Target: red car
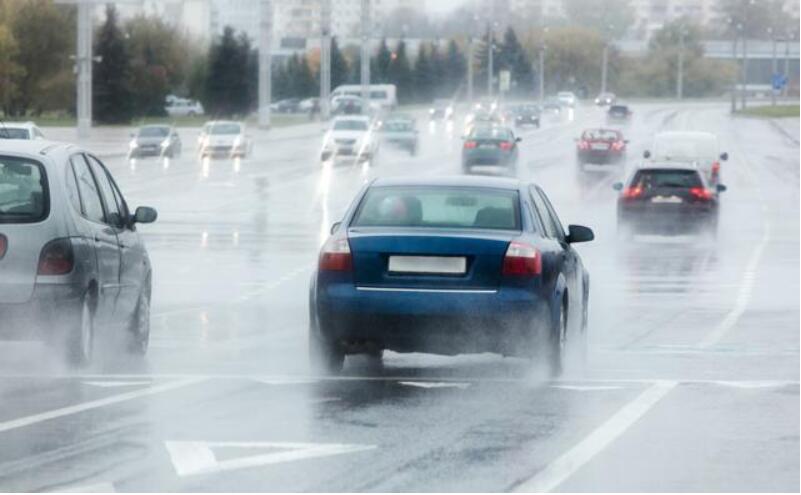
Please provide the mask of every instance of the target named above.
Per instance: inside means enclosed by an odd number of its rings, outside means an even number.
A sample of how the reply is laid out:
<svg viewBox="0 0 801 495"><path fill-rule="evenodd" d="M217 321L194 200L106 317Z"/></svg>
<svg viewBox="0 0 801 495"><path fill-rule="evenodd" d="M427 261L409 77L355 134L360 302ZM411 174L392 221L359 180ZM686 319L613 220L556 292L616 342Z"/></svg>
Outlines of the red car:
<svg viewBox="0 0 801 495"><path fill-rule="evenodd" d="M576 153L578 165L583 167L586 163L599 164L611 164L618 163L625 159L627 141L623 136L621 132L616 130L599 128L597 129L588 129L583 132L581 137L576 140L577 144Z"/></svg>

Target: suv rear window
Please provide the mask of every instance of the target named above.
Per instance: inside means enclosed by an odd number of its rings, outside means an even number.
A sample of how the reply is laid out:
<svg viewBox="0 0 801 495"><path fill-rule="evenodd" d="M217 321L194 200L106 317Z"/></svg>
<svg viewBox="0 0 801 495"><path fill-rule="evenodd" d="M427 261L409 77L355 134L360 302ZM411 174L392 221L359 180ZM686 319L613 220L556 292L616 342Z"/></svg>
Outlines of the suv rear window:
<svg viewBox="0 0 801 495"><path fill-rule="evenodd" d="M699 172L692 170L649 169L638 171L632 181L631 187L639 187L645 190L659 188L677 188L686 189L698 187L704 187Z"/></svg>
<svg viewBox="0 0 801 495"><path fill-rule="evenodd" d="M0 125L0 139L18 139L27 140L31 138L30 134L28 130L23 128L19 128L7 127Z"/></svg>
<svg viewBox="0 0 801 495"><path fill-rule="evenodd" d="M46 176L43 166L39 163L25 159L0 156L0 223L31 223L40 221L47 217L49 206L49 201Z"/></svg>
<svg viewBox="0 0 801 495"><path fill-rule="evenodd" d="M483 188L437 187L425 186L399 186L397 187L374 187L369 190L362 201L351 225L358 226L445 228L471 228L497 230L520 230L519 196L517 191Z"/></svg>

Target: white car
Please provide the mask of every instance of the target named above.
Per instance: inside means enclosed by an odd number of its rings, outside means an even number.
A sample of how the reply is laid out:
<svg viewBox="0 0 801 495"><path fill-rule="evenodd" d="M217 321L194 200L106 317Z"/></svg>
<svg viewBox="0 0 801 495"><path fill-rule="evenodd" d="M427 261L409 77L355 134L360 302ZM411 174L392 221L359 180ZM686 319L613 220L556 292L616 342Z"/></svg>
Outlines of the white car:
<svg viewBox="0 0 801 495"><path fill-rule="evenodd" d="M721 162L728 160L728 153L720 151L718 138L715 134L707 132L679 131L668 131L655 134L653 142L653 147L643 153L644 158L652 161L667 162L692 162L704 173L707 180L713 185L718 184L720 180Z"/></svg>
<svg viewBox="0 0 801 495"><path fill-rule="evenodd" d="M0 121L0 139L14 139L29 140L44 139L44 136L40 129L32 122L25 122L13 123Z"/></svg>
<svg viewBox="0 0 801 495"><path fill-rule="evenodd" d="M577 98L575 94L571 92L558 92L557 95L557 99L564 105L571 108L575 107L577 100Z"/></svg>
<svg viewBox="0 0 801 495"><path fill-rule="evenodd" d="M201 158L207 157L245 158L251 154L253 145L251 139L246 133L245 125L241 122L229 121L210 121L205 124L198 139L198 152Z"/></svg>
<svg viewBox="0 0 801 495"><path fill-rule="evenodd" d="M201 103L197 101L177 97L173 97L168 100L165 110L170 117L199 116L204 115L204 109Z"/></svg>
<svg viewBox="0 0 801 495"><path fill-rule="evenodd" d="M324 162L330 159L345 158L352 158L358 161L372 161L378 152L379 140L373 125L368 117L360 115L339 116L333 120L329 129L325 135L320 159Z"/></svg>

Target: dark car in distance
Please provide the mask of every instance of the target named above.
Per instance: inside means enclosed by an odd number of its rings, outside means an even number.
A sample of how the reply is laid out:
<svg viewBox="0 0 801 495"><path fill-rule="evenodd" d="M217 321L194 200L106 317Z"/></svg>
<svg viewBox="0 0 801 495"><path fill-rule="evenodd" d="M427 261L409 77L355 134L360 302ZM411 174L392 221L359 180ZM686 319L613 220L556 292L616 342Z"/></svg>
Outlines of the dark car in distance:
<svg viewBox="0 0 801 495"><path fill-rule="evenodd" d="M613 187L620 192L617 203L618 230L624 237L635 233L666 234L694 233L708 229L715 233L718 219L719 193L726 190L725 185L710 186L705 177L694 163L684 163L649 163L636 169L625 183L617 182Z"/></svg>
<svg viewBox="0 0 801 495"><path fill-rule="evenodd" d="M175 129L167 125L148 125L140 127L136 132L131 134L131 139L129 146L128 158L161 157L174 158L180 156L182 145L180 137Z"/></svg>
<svg viewBox="0 0 801 495"><path fill-rule="evenodd" d="M623 135L620 131L612 129L596 128L598 129L588 129L583 132L580 138L576 139L576 160L578 165L582 167L586 164L614 164L619 163L625 159L628 140L624 139Z"/></svg>
<svg viewBox="0 0 801 495"><path fill-rule="evenodd" d="M507 172L512 172L516 167L519 153L517 144L522 140L515 136L511 129L502 126L490 125L475 125L464 138L462 154L462 168L464 173L471 173L475 166L491 166L505 168Z"/></svg>
<svg viewBox="0 0 801 495"><path fill-rule="evenodd" d="M609 106L606 114L607 122L611 124L616 123L625 123L629 121L633 112L630 109L627 105L617 104L613 104Z"/></svg>
<svg viewBox="0 0 801 495"><path fill-rule="evenodd" d="M593 232L587 227L570 225L566 234L550 202L540 187L513 179L462 176L450 178L379 178L366 185L352 202L342 221L335 224L319 255L317 271L312 278L309 296L310 323L309 350L312 367L324 372L339 372L347 354L365 353L379 359L384 350L452 355L461 353L492 352L546 362L554 375L560 373L566 344L584 343L589 292L589 275L572 244L593 240Z"/></svg>
<svg viewBox="0 0 801 495"><path fill-rule="evenodd" d="M518 105L509 109L509 113L510 117L508 123L509 125L513 125L518 128L529 126L540 127L540 116L541 112L538 105L530 104L525 105Z"/></svg>

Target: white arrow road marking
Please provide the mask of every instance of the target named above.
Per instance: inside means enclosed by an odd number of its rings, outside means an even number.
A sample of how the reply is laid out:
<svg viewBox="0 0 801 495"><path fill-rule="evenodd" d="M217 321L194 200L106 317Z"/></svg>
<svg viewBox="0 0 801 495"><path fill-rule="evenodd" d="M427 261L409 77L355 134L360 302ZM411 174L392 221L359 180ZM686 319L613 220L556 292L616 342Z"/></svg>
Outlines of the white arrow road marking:
<svg viewBox="0 0 801 495"><path fill-rule="evenodd" d="M288 442L213 442L191 441L166 441L165 446L169 454L176 472L180 477L220 472L305 459L351 453L375 449L376 445L302 443ZM221 448L266 449L267 453L219 461L216 457L212 448Z"/></svg>
<svg viewBox="0 0 801 495"><path fill-rule="evenodd" d="M597 391L618 390L624 388L620 386L587 386L565 385L552 385L551 388L562 389L566 390L579 391Z"/></svg>
<svg viewBox="0 0 801 495"><path fill-rule="evenodd" d="M106 388L149 385L153 382L149 381L84 381L83 383L87 385Z"/></svg>
<svg viewBox="0 0 801 495"><path fill-rule="evenodd" d="M471 383L445 382L424 382L405 381L401 382L398 382L402 385L424 388L454 388L465 389L469 387Z"/></svg>
<svg viewBox="0 0 801 495"><path fill-rule="evenodd" d="M627 404L575 446L536 474L513 487L515 492L548 492L555 489L618 438L676 386L678 382L658 382L648 388L633 400Z"/></svg>

